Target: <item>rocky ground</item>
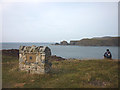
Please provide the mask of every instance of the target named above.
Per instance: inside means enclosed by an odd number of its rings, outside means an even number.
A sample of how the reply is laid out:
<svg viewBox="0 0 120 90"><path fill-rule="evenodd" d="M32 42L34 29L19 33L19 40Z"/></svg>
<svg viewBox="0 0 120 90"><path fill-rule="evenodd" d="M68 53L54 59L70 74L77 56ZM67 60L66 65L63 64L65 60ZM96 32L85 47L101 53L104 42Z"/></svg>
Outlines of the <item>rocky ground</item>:
<svg viewBox="0 0 120 90"><path fill-rule="evenodd" d="M4 50L0 51L1 53L2 51L2 56L10 56L18 58L19 56L19 50L17 49L10 49L8 50ZM59 61L64 60L66 59L55 55L52 55L50 58L51 61Z"/></svg>

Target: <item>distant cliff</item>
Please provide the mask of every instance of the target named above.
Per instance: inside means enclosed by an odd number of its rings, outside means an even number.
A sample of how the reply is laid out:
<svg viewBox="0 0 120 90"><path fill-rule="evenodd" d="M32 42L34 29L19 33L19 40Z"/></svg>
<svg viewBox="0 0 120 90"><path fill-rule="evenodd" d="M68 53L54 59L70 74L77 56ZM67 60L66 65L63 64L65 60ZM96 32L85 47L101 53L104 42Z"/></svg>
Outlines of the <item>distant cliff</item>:
<svg viewBox="0 0 120 90"><path fill-rule="evenodd" d="M71 40L69 44L67 41L63 41L59 44L59 43L54 44L56 45L73 45L86 46L120 46L120 37L103 37L99 38L92 38L90 39L86 38L88 39L75 40Z"/></svg>
<svg viewBox="0 0 120 90"><path fill-rule="evenodd" d="M70 45L74 45L87 46L120 46L120 37L103 37L101 38L96 38L88 39L84 39L77 41L70 41Z"/></svg>

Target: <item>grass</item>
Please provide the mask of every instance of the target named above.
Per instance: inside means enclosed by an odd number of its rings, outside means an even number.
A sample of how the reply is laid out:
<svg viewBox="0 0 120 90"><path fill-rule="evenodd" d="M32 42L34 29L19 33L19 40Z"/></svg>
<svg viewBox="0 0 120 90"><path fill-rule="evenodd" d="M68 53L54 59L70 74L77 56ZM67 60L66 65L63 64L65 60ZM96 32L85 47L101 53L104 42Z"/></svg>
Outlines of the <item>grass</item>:
<svg viewBox="0 0 120 90"><path fill-rule="evenodd" d="M18 65L18 59L15 57L7 56L3 56L2 69L2 84L3 88L118 88L118 62L113 60L87 60L83 61L79 60L70 60L56 61L52 61L52 69L50 73L48 74L43 75L33 74L29 74L25 72L19 70Z"/></svg>

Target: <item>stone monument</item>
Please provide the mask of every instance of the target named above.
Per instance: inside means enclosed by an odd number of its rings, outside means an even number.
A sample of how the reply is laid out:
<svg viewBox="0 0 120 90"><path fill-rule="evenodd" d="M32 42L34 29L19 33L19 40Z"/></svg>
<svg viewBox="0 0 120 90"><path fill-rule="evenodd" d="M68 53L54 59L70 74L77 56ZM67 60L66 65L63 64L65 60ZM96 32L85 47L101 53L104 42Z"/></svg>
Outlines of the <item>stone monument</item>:
<svg viewBox="0 0 120 90"><path fill-rule="evenodd" d="M51 57L51 52L50 48L49 48L45 46L41 46L37 47L33 45L34 46L20 46L19 51L19 66L20 70L23 70L29 72L27 73L38 74L44 74L49 72L51 68L51 64L52 65L50 61L49 60L50 55Z"/></svg>

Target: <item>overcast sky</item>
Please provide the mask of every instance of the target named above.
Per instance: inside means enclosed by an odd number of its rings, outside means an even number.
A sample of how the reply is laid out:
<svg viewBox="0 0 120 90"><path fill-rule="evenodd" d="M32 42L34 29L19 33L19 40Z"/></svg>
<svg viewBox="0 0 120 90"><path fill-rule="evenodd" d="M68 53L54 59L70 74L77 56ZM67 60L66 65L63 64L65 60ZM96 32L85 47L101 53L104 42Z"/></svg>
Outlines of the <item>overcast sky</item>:
<svg viewBox="0 0 120 90"><path fill-rule="evenodd" d="M56 3L50 2L52 3L4 3L3 5L3 9L2 16L3 14L2 21L2 35L3 42L58 42L64 40L70 41L71 40L79 40L83 38L99 37L106 36L117 36L118 34L118 3L116 2L104 2L100 3L96 2L81 2L75 3L71 2L60 2Z"/></svg>

